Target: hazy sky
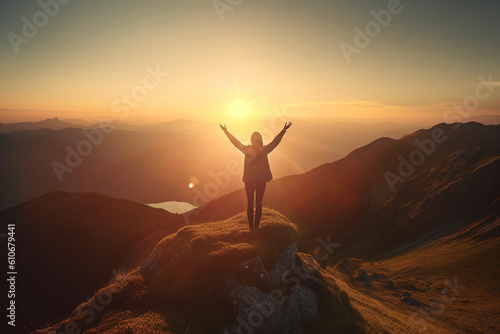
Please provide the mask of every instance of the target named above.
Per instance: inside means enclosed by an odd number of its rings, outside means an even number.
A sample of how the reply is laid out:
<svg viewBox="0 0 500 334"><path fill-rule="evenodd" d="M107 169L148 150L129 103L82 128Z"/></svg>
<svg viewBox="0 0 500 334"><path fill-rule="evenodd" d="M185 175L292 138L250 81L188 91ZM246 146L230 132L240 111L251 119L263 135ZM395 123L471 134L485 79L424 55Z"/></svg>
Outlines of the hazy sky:
<svg viewBox="0 0 500 334"><path fill-rule="evenodd" d="M375 0L219 0L140 1L110 0L40 0L1 0L0 29L3 36L0 43L0 122L38 120L49 117L98 119L104 117L152 121L179 118L210 120L229 118L270 117L276 108L286 106L296 115L302 117L332 117L441 118L452 104L469 103L469 114L500 114L500 1L430 0L379 1ZM478 88L481 76L491 84ZM369 34L356 37L355 27ZM371 11L380 13L378 24ZM46 4L47 15L42 10L41 4Z"/></svg>

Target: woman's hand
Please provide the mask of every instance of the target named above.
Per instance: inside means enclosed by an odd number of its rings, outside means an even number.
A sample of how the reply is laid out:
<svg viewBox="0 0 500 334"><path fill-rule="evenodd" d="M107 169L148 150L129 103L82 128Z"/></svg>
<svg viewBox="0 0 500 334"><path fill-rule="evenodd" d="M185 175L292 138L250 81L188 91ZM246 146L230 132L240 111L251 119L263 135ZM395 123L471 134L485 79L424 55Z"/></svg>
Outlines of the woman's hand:
<svg viewBox="0 0 500 334"><path fill-rule="evenodd" d="M219 124L221 128L224 132L227 132L227 128L226 125L223 125Z"/></svg>
<svg viewBox="0 0 500 334"><path fill-rule="evenodd" d="M286 122L284 126L283 130L287 130L292 124L292 122Z"/></svg>

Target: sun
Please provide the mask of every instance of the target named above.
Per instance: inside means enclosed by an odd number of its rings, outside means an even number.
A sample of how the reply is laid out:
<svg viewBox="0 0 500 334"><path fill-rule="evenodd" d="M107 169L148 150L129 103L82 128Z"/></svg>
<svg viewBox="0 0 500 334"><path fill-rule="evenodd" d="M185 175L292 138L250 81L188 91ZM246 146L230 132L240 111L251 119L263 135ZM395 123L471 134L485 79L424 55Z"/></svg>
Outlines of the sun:
<svg viewBox="0 0 500 334"><path fill-rule="evenodd" d="M234 99L229 102L226 107L228 115L234 118L244 118L250 116L252 109L250 102L246 101L242 99Z"/></svg>

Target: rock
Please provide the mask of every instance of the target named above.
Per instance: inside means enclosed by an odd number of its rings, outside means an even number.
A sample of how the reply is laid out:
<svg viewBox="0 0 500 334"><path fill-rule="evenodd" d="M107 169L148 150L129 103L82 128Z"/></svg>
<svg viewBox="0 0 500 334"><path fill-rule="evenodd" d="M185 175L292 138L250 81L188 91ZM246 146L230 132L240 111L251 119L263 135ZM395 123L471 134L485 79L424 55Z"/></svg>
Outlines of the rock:
<svg viewBox="0 0 500 334"><path fill-rule="evenodd" d="M385 275L380 273L374 273L371 275L371 279L374 280L385 280L389 278Z"/></svg>
<svg viewBox="0 0 500 334"><path fill-rule="evenodd" d="M232 295L237 314L237 324L229 324L227 328L230 333L253 333L257 334L276 333L303 334L303 325L315 316L319 314L318 305L318 298L314 292L310 289L301 285L298 286L288 295L278 288L268 294L261 291L257 288L252 286L243 287L238 285L234 285Z"/></svg>
<svg viewBox="0 0 500 334"><path fill-rule="evenodd" d="M393 291L398 291L398 289L395 285L393 281L389 280L388 279L388 283L385 285L383 287L388 290Z"/></svg>
<svg viewBox="0 0 500 334"><path fill-rule="evenodd" d="M270 274L271 281L275 284L278 284L283 278L289 272L294 269L295 263L295 253L297 250L297 246L294 241L287 249L280 254L273 269Z"/></svg>
<svg viewBox="0 0 500 334"><path fill-rule="evenodd" d="M144 262L139 271L141 275L146 276L150 275L157 271L159 267L157 263L155 253L154 253Z"/></svg>
<svg viewBox="0 0 500 334"><path fill-rule="evenodd" d="M296 252L296 258L295 256L296 261L296 265L298 265L302 266L308 270L309 272L313 272L320 269L320 265L318 261L310 254L298 252Z"/></svg>
<svg viewBox="0 0 500 334"><path fill-rule="evenodd" d="M306 269L299 260L297 266L295 253L297 246L293 243L279 255L277 263L269 275L265 269L260 258L255 257L239 264L240 267L260 273L270 280L277 287L269 293L264 292L253 286L243 286L229 278L227 284L231 291L231 296L236 316L236 322L227 324L226 333L252 333L256 334L277 333L302 334L304 325L315 316L319 314L318 297L314 290L315 286L321 284ZM286 288L282 283L286 281Z"/></svg>
<svg viewBox="0 0 500 334"><path fill-rule="evenodd" d="M346 275L351 278L352 278L353 275L356 269L358 269L360 265L360 261L359 260L351 259L347 259L345 258L335 265L335 268L340 272Z"/></svg>
<svg viewBox="0 0 500 334"><path fill-rule="evenodd" d="M371 288L371 280L367 273L364 269L361 269L359 272L359 279L364 283L367 288Z"/></svg>
<svg viewBox="0 0 500 334"><path fill-rule="evenodd" d="M262 278L266 279L276 285L280 283L284 277L294 270L295 264L295 253L297 250L297 246L294 241L290 246L283 251L279 256L271 273L266 270L260 257L258 256L253 257L243 262L238 263L237 266L238 267L245 270L251 271L258 274Z"/></svg>
<svg viewBox="0 0 500 334"><path fill-rule="evenodd" d="M406 282L402 283L401 287L406 290L422 292L428 292L424 289L418 288L415 284L414 282Z"/></svg>
<svg viewBox="0 0 500 334"><path fill-rule="evenodd" d="M341 290L339 293L339 298L343 304L349 304L350 301L348 295L345 291Z"/></svg>
<svg viewBox="0 0 500 334"><path fill-rule="evenodd" d="M239 263L238 263L237 267L257 273L260 277L271 281L271 277L265 268L260 257L256 256L256 257L251 258L246 261Z"/></svg>
<svg viewBox="0 0 500 334"><path fill-rule="evenodd" d="M422 304L418 301L411 297L407 296L403 296L402 298L401 296L401 301L408 304L412 306L422 307Z"/></svg>

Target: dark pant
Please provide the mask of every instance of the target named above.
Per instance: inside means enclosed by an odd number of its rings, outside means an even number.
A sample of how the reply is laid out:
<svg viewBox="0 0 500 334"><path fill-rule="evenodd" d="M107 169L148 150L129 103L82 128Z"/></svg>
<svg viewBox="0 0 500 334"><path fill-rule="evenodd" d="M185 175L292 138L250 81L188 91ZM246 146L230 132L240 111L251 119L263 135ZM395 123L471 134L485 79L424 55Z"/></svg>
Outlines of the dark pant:
<svg viewBox="0 0 500 334"><path fill-rule="evenodd" d="M248 203L247 208L247 214L249 225L250 230L253 230L254 227L258 229L262 213L262 202L264 193L266 186L266 182L260 183L254 183L246 182L245 187L247 198ZM255 202L255 225L253 224L254 210L254 192L256 197Z"/></svg>

